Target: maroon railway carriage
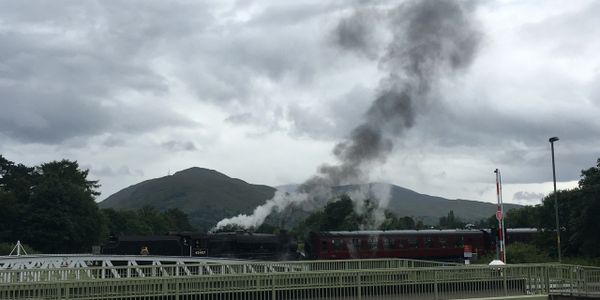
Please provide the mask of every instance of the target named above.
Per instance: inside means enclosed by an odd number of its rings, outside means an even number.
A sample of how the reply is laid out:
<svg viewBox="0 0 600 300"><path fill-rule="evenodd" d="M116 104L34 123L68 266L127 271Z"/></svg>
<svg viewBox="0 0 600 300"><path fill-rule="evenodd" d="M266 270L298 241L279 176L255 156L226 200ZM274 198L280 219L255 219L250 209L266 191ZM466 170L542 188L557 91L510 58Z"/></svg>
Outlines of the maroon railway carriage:
<svg viewBox="0 0 600 300"><path fill-rule="evenodd" d="M343 231L311 232L305 244L306 255L310 259L337 259L360 258L403 258L449 260L457 260L463 258L465 246L470 246L472 252L481 255L489 251L492 244L490 232L486 230L391 230L389 231Z"/></svg>

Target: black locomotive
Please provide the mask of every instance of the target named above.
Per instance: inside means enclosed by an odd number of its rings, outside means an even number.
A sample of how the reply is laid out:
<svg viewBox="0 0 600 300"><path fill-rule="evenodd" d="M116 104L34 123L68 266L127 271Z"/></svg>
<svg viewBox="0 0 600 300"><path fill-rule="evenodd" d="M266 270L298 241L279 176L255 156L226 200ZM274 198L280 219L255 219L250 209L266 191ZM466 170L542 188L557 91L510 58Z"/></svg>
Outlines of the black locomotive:
<svg viewBox="0 0 600 300"><path fill-rule="evenodd" d="M285 233L279 235L254 233L240 231L236 232L230 232L203 234L193 233L172 233L162 236L126 236L112 237L110 241L101 247L101 254L140 255L183 256L231 258L266 260L292 260L297 259L297 244L295 240Z"/></svg>

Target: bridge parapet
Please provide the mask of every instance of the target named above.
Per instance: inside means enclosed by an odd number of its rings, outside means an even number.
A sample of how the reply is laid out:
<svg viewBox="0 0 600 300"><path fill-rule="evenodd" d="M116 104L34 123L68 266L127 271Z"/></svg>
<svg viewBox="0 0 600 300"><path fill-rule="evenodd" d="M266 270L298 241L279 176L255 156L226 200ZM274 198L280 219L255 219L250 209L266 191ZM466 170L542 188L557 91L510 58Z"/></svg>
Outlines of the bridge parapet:
<svg viewBox="0 0 600 300"><path fill-rule="evenodd" d="M21 299L31 297L54 299L136 298L159 299L280 299L332 298L347 299L464 299L500 296L518 296L560 294L585 295L600 295L600 268L555 264L537 264L494 266L475 265L467 266L405 260L350 260L283 262L261 262L185 259L181 260L161 257L136 257L129 259L110 257L111 265L95 266L91 264L56 267L49 263L45 267L0 269L0 299ZM81 256L72 262L82 260Z"/></svg>

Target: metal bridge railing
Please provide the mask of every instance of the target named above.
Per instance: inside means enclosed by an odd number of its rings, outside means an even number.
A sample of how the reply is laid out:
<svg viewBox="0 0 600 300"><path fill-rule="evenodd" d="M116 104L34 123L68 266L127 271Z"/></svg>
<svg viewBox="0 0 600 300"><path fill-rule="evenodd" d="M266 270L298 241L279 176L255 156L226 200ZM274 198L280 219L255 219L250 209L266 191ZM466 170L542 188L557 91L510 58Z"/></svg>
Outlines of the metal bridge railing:
<svg viewBox="0 0 600 300"><path fill-rule="evenodd" d="M456 299L504 296L562 294L573 295L600 295L600 268L553 264L535 264L496 266L432 266L420 267L420 263L403 260L341 260L337 261L320 261L230 264L139 265L136 269L129 266L99 267L80 269L74 268L47 270L0 270L0 280L10 278L0 283L0 299L190 299L399 299Z"/></svg>
<svg viewBox="0 0 600 300"><path fill-rule="evenodd" d="M117 278L126 278L176 276L205 276L239 274L285 273L296 272L311 272L386 269L458 266L460 264L406 259L382 259L348 260L303 261L281 262L257 262L225 261L221 262L209 261L170 261L163 259L159 260L152 257L135 257L138 259L129 261L117 260L113 261L103 260L100 267L80 259L73 259L68 263L62 264L58 263L44 264L37 261L33 264L25 262L17 265L17 268L0 270L0 283L40 282ZM50 261L54 262L57 258L53 256ZM26 268L22 266L31 266Z"/></svg>

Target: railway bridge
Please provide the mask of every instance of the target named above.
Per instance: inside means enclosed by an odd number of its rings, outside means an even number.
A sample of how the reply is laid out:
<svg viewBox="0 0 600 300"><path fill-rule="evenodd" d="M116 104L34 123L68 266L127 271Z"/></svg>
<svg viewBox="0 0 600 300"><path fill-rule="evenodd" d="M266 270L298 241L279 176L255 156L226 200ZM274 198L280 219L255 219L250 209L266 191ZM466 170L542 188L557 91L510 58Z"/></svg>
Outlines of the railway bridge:
<svg viewBox="0 0 600 300"><path fill-rule="evenodd" d="M519 264L502 266L466 265L404 259L387 259L267 262L181 257L139 256L103 256L82 254L78 255L51 255L0 257L0 299L228 299L476 299L546 299L559 296L600 297L600 268L560 264Z"/></svg>

